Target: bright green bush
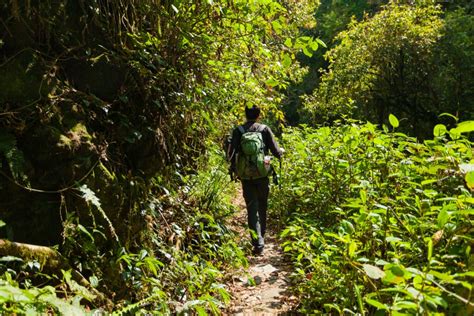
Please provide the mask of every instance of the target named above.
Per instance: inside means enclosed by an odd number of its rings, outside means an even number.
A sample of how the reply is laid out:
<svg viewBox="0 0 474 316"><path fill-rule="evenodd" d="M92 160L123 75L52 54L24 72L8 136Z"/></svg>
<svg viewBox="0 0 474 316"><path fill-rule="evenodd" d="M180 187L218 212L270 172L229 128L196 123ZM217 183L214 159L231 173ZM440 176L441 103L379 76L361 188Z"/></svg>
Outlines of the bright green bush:
<svg viewBox="0 0 474 316"><path fill-rule="evenodd" d="M14 281L9 273L6 273L0 277L0 313L3 315L34 315L43 314L82 315L86 314L86 310L79 304L83 297L77 293L69 298L61 298L57 296L56 290L53 286L20 288L18 283Z"/></svg>
<svg viewBox="0 0 474 316"><path fill-rule="evenodd" d="M134 238L138 244L115 245L116 241L107 239L108 227L82 225L74 215L70 214L65 220L64 244L61 250L62 255L67 258L76 271L82 274L88 282L87 286L81 285L71 278L71 271L64 271L59 276L46 270L41 262L33 261L29 262L10 256L0 257L0 311L7 313L55 313L77 315L85 313L86 307L90 310L101 309L113 311L119 314L150 313L159 314L183 313L218 314L229 302L230 296L224 285L228 272L248 264L243 247L236 242L236 234L226 226L226 221L235 212L230 200L232 190L221 152L210 145L210 150L197 161L200 171L181 178L181 186L174 190L162 187L160 194L150 195L140 206L143 225ZM101 200L88 187L82 187L83 197L95 208L101 208ZM114 288L113 300L107 302L96 294L106 293ZM114 246L108 248L100 245L106 241ZM0 226L9 226L1 221Z"/></svg>
<svg viewBox="0 0 474 316"><path fill-rule="evenodd" d="M321 124L346 117L375 122L379 124L387 123L388 114L393 113L401 118L401 129L417 137L429 138L433 127L439 120L438 115L444 112L455 113L463 120L472 119L472 94L474 32L474 18L466 9L442 11L440 6L430 5L425 2L413 4L402 4L392 1L373 16L368 15L360 22L354 19L345 31L340 32L335 39L337 44L328 51L325 56L329 65L322 73L317 89L309 96L305 97L305 122Z"/></svg>
<svg viewBox="0 0 474 316"><path fill-rule="evenodd" d="M118 313L146 313L150 312L161 314L197 312L204 315L209 312L215 315L230 302L230 296L224 285L226 274L233 269L248 265L243 249L236 241L236 234L226 226L226 221L234 212L230 199L231 194L225 161L219 150L210 145L208 153L202 156L197 163L200 172L181 178L181 187L174 191L165 190L161 197L150 196L150 201L143 203L142 215L149 221L146 233L141 238L143 249L138 253L130 253L124 247L112 267L120 271L120 280L125 284L124 289L127 293L117 293L123 297L115 308Z"/></svg>
<svg viewBox="0 0 474 316"><path fill-rule="evenodd" d="M284 134L283 145L287 151L284 166L283 189L274 197L274 210L289 224L281 234L284 249L295 265L296 289L302 297L301 311L322 313L395 315L472 313L472 286L474 274L474 258L472 250L474 217L471 172L465 177L464 172L474 165L472 143L460 135L464 132L472 131L474 122L469 121L448 132L443 125L436 126L434 139L420 143L401 133L382 131L370 123L343 125L314 129L306 127L289 130ZM398 126L398 120L392 115L390 119L392 126Z"/></svg>

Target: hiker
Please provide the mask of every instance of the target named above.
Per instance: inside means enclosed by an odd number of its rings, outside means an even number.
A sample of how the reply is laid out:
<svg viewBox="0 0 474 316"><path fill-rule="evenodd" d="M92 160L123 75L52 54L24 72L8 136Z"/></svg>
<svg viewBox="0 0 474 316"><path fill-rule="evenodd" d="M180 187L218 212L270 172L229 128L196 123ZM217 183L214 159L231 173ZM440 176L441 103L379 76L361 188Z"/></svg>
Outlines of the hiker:
<svg viewBox="0 0 474 316"><path fill-rule="evenodd" d="M256 106L245 108L246 123L237 127L233 130L230 148L230 152L231 172L235 174L242 182L243 196L245 200L248 216L248 225L251 231L251 236L254 254L259 255L263 253L267 214L269 191L269 176L272 172L269 153L270 152L276 157L280 159L282 155L283 151L278 145L271 130L268 126L257 122L260 115L260 108Z"/></svg>

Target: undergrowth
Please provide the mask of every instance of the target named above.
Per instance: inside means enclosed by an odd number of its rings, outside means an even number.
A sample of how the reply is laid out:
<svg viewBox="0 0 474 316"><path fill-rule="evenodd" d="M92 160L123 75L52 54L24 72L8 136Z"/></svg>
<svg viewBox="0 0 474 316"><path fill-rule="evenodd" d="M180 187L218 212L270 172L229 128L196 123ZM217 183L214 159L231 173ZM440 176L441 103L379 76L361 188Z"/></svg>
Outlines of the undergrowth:
<svg viewBox="0 0 474 316"><path fill-rule="evenodd" d="M94 310L113 311L118 315L139 313L166 314L177 313L220 314L220 310L229 302L230 296L223 283L225 273L248 264L244 252L235 241L235 233L226 226L226 220L234 211L230 202L230 194L225 164L219 150L212 149L198 161L199 172L182 177L181 186L174 191L161 188L159 194L152 196L141 204L141 213L143 221L139 245L123 245L106 237L108 228L98 225L83 226L74 214L68 214L65 225L65 241L61 249L62 256L69 258L73 270L46 274L40 262L25 262L21 259L9 256L0 258L0 264L3 274L0 280L0 312L5 313L55 313L72 315ZM84 198L90 199L91 215L101 202L90 189ZM108 307L100 301L95 293L106 293L110 299ZM80 285L71 275L82 274L87 280L87 286Z"/></svg>
<svg viewBox="0 0 474 316"><path fill-rule="evenodd" d="M397 131L389 132L386 126L383 131L370 123L362 124L356 123L316 129L305 127L289 129L284 135L283 146L286 150L283 187L274 197L273 204L277 216L288 224L281 234L285 254L291 259L295 267L295 290L301 297L300 311L304 313L350 315L472 315L474 308L472 286L474 279L474 255L472 250L474 237L473 158L472 143L464 135L473 130L474 121L460 123L457 128L449 131L441 124L434 129L435 138L422 143ZM398 120L391 115L390 120L394 129L398 126Z"/></svg>

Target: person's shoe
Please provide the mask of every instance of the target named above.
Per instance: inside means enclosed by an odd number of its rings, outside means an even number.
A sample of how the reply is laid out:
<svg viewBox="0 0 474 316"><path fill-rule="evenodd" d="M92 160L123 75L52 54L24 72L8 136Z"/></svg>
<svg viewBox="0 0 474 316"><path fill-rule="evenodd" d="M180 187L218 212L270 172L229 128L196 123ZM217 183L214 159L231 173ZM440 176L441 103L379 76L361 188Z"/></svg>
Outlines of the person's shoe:
<svg viewBox="0 0 474 316"><path fill-rule="evenodd" d="M253 252L254 255L259 256L263 254L263 252L264 248L262 247L254 247Z"/></svg>

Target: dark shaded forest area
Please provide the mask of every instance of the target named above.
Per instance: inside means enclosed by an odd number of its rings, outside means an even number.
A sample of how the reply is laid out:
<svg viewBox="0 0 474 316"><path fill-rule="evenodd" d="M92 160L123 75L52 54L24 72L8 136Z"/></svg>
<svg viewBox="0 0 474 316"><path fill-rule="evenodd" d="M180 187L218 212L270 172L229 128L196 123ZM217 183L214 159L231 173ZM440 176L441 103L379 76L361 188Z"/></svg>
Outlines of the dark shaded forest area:
<svg viewBox="0 0 474 316"><path fill-rule="evenodd" d="M2 152L10 155L4 165L11 167L4 171L11 181L3 178L2 201L8 201L1 207L14 213L5 216L15 240L45 244L55 244L60 241L62 226L59 209L74 213L80 218L90 216L81 192L73 191L84 184L95 191L100 188L100 197L106 213L117 229L120 236L135 235L139 230L140 215L135 204L145 200L151 183L146 177L160 173L163 178L171 177L179 163L192 161L193 152L202 149L202 139L192 137L190 133L201 132L195 127L201 126L199 118L191 116L193 103L182 99L191 79L199 84L199 61L183 47L172 31L178 25L170 25L174 14L170 6L168 17L153 14L152 4L48 1L28 6L13 3L3 5L3 20L7 23L2 36L4 60L2 71ZM159 24L164 38L155 42L147 30ZM32 192L24 187L50 192Z"/></svg>

